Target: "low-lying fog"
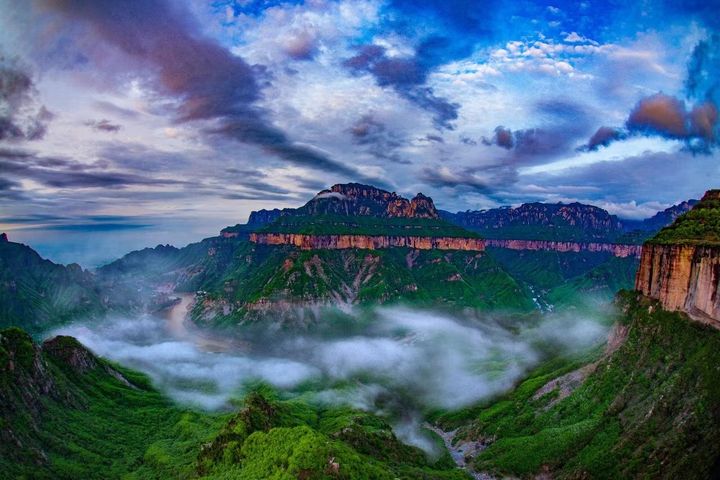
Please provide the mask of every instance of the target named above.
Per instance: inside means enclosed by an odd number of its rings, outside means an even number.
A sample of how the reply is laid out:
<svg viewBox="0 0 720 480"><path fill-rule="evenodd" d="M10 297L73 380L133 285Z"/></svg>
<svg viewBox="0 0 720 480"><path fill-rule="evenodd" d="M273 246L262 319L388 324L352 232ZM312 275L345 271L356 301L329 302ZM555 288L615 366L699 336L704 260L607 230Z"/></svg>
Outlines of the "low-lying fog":
<svg viewBox="0 0 720 480"><path fill-rule="evenodd" d="M579 351L601 342L607 331L607 322L587 316L548 315L531 326L505 328L492 316L477 318L458 318L439 313L402 308L379 308L363 316L363 327L347 334L334 333L331 337L275 331L253 336L253 342L237 342L232 346L221 341L209 341L206 334L185 330L181 331L167 319L148 315L138 318L109 318L100 322L70 325L53 333L74 336L99 355L147 373L159 387L179 402L213 410L230 406L229 400L242 394L243 386L259 380L291 393L301 394L320 402L349 404L363 409L392 414L396 421L398 434L413 442L413 429L407 425L422 410L435 407L459 408L508 389L549 350ZM216 348L219 344L225 348L222 352L208 351L208 345Z"/></svg>

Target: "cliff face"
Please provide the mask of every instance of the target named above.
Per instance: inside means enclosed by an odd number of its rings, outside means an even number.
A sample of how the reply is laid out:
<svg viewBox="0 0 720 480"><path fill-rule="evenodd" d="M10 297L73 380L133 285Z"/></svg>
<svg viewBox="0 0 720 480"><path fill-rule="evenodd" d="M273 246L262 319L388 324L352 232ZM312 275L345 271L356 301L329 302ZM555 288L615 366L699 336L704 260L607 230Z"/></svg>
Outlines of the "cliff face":
<svg viewBox="0 0 720 480"><path fill-rule="evenodd" d="M511 240L485 239L486 246L491 247L504 248L514 250L543 250L563 252L580 252L584 251L593 252L609 252L614 256L623 258L628 257L641 257L641 245L628 245L607 243L587 242L568 242L536 240Z"/></svg>
<svg viewBox="0 0 720 480"><path fill-rule="evenodd" d="M257 244L270 245L292 245L304 250L327 249L348 249L352 248L373 250L377 249L395 247L405 247L420 250L428 250L433 249L446 250L483 251L485 247L484 240L473 238L437 237L403 236L338 235L312 235L285 233L250 233L250 241Z"/></svg>
<svg viewBox="0 0 720 480"><path fill-rule="evenodd" d="M720 190L711 190L687 213L677 218L673 224L663 229L651 240L643 246L641 264L637 274L635 287L645 295L660 301L666 310L682 310L692 317L720 328L720 298L718 291L720 284L720 216Z"/></svg>
<svg viewBox="0 0 720 480"><path fill-rule="evenodd" d="M645 244L643 250L640 265L637 275L635 288L645 295L660 301L665 309L674 311L679 310L684 311L697 320L705 321L720 327L720 297L717 292L720 281L720 248L711 246Z"/></svg>

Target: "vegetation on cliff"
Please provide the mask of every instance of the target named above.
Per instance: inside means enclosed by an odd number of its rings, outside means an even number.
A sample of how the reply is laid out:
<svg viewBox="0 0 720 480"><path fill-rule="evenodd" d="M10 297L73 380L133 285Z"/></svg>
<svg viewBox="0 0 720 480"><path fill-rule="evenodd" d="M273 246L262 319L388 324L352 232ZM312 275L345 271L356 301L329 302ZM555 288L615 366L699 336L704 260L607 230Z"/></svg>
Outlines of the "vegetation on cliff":
<svg viewBox="0 0 720 480"><path fill-rule="evenodd" d="M529 293L510 276L488 255L475 252L416 250L405 248L394 248L383 250L301 250L287 246L270 246L241 243L224 272L195 286L209 293L196 306L195 317L215 325L232 325L272 313L276 321L299 313L297 307L342 304L369 304L407 302L419 306L438 306L486 309L493 308L526 311L534 308Z"/></svg>
<svg viewBox="0 0 720 480"><path fill-rule="evenodd" d="M710 190L704 196L690 211L679 217L670 225L662 229L656 236L651 239L649 243L663 244L720 245L720 190Z"/></svg>
<svg viewBox="0 0 720 480"><path fill-rule="evenodd" d="M8 241L4 233L0 242L0 326L20 325L34 333L55 325L86 316L104 312L107 308L109 299L105 299L101 290L95 282L91 274L76 264L63 266L44 259L28 246L18 243Z"/></svg>
<svg viewBox="0 0 720 480"><path fill-rule="evenodd" d="M689 320L684 314L663 311L657 303L636 293L626 292L618 296L618 331L628 336L616 351L579 370L583 362L563 362L545 365L523 382L511 393L483 406L446 416L440 420L448 429L463 425L460 436L480 441L487 446L474 460L475 469L502 474L525 476L550 471L557 478L707 478L717 474L717 460L720 454L720 332ZM566 379L555 384L549 382L556 378ZM614 340L619 344L623 334Z"/></svg>
<svg viewBox="0 0 720 480"><path fill-rule="evenodd" d="M200 478L217 479L233 478L378 479L463 479L468 477L457 470L447 454L430 461L421 450L399 442L386 421L371 414L344 407L325 407L298 400L282 400L268 388L259 386L246 397L240 410L234 414L207 414L179 408L151 387L147 377L96 357L71 337L58 337L38 347L24 331L13 328L0 331L0 468L7 478L61 479L65 478L110 479Z"/></svg>
<svg viewBox="0 0 720 480"><path fill-rule="evenodd" d="M312 235L325 235L344 234L382 236L419 236L465 238L479 238L479 235L439 219L425 218L386 218L370 216L357 216L351 217L329 214L311 216L284 216L279 218L274 222L258 230L261 233L294 233Z"/></svg>

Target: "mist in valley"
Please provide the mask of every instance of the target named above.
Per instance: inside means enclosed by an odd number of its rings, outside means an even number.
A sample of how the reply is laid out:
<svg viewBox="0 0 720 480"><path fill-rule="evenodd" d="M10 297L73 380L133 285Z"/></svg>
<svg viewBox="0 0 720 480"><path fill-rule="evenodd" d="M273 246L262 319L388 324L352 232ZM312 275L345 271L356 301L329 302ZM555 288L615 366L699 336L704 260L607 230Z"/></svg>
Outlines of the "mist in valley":
<svg viewBox="0 0 720 480"><path fill-rule="evenodd" d="M470 405L508 390L549 353L573 353L583 351L602 342L608 331L607 315L548 313L531 321L487 314L480 316L466 316L402 307L379 307L350 314L358 321L349 327L324 330L322 335L306 331L248 330L247 336L232 339L177 323L177 310L164 317L147 315L132 318L116 316L66 326L51 333L74 336L98 355L146 373L156 386L182 405L213 411L234 409L245 391L259 382L266 383L288 396L301 396L308 401L329 405L346 405L383 415L392 422L399 437L431 452L433 447L419 429L423 413L433 409L455 409ZM187 302L181 302L180 306L183 316Z"/></svg>

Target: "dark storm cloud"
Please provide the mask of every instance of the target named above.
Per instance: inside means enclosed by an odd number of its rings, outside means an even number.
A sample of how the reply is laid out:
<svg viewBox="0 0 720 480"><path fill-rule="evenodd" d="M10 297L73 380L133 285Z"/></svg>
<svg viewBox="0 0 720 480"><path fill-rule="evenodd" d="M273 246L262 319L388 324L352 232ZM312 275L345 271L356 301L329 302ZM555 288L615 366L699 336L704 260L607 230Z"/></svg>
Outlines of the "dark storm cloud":
<svg viewBox="0 0 720 480"><path fill-rule="evenodd" d="M0 198L8 199L13 200L19 200L24 199L24 195L22 191L22 187L20 183L6 178L0 177ZM3 217L3 223L9 223L8 219L5 217Z"/></svg>
<svg viewBox="0 0 720 480"><path fill-rule="evenodd" d="M588 136L591 131L591 120L594 114L588 108L581 104L562 98L539 101L534 107L534 116L541 122L541 126L526 129L512 130L503 126L496 127L491 138L484 137L482 141L484 145L495 145L509 151L509 156L505 159L508 164L523 165L541 163L572 152L577 143Z"/></svg>
<svg viewBox="0 0 720 480"><path fill-rule="evenodd" d="M43 138L47 129L47 125L54 115L44 107L37 104L35 86L31 76L21 64L15 59L6 58L0 52L0 141L37 140Z"/></svg>
<svg viewBox="0 0 720 480"><path fill-rule="evenodd" d="M64 158L42 157L26 152L4 149L0 149L0 171L17 178L32 180L47 186L59 188L92 188L96 187L113 188L123 188L134 185L159 186L188 184L189 182L160 178L151 178L130 173L107 170L100 164L85 164Z"/></svg>
<svg viewBox="0 0 720 480"><path fill-rule="evenodd" d="M454 172L446 168L436 168L426 167L421 170L419 177L424 183L436 188L448 188L456 190L460 192L469 190L485 194L489 194L501 188L506 187L516 182L518 177L515 169L511 167L501 165L478 168L464 168L458 171Z"/></svg>
<svg viewBox="0 0 720 480"><path fill-rule="evenodd" d="M598 150L600 146L604 147L615 141L624 139L628 134L621 129L612 127L602 126L592 135L587 145L581 148L581 150L587 150L591 151Z"/></svg>
<svg viewBox="0 0 720 480"><path fill-rule="evenodd" d="M482 141L486 146L495 145L510 150L514 145L513 134L511 130L506 128L502 126L497 126L494 131L493 137L489 138L484 137Z"/></svg>
<svg viewBox="0 0 720 480"><path fill-rule="evenodd" d="M695 153L707 153L717 145L718 110L715 104L710 100L697 104L688 111L685 102L675 97L659 93L654 95L641 99L631 111L625 125L625 129L602 127L591 137L589 143L582 149L591 150L596 150L601 146L606 146L615 141L621 140L634 136L656 136L683 141L687 149Z"/></svg>
<svg viewBox="0 0 720 480"><path fill-rule="evenodd" d="M151 71L157 75L157 90L180 100L178 107L178 122L200 120L215 121L220 125L208 131L246 143L258 146L267 152L295 164L349 176L357 176L356 170L333 160L323 153L295 144L265 118L265 113L254 104L261 98L263 67L252 66L203 35L200 28L192 19L192 15L179 7L177 2L137 0L119 2L112 0L47 0L47 4L73 21L84 21L101 40L123 52L134 63L128 66L142 72Z"/></svg>
<svg viewBox="0 0 720 480"><path fill-rule="evenodd" d="M384 160L389 160L395 163L406 164L412 163L410 161L401 157L397 150L405 145L406 142L390 130L385 123L376 118L371 114L366 114L357 120L348 130L352 137L352 141L354 144L366 147L366 151L377 158Z"/></svg>
<svg viewBox="0 0 720 480"><path fill-rule="evenodd" d="M121 125L112 123L112 122L106 119L100 120L92 120L85 122L85 125L97 131L105 132L114 133L118 132L122 127Z"/></svg>
<svg viewBox="0 0 720 480"><path fill-rule="evenodd" d="M392 87L401 96L407 100L432 113L434 125L438 128L453 129L452 121L457 119L460 105L435 95L433 89L424 85L429 71L429 65L423 63L419 56L409 57L390 57L386 55L386 48L376 45L364 45L358 47L356 55L346 60L344 64L352 73L371 73L380 87Z"/></svg>
<svg viewBox="0 0 720 480"><path fill-rule="evenodd" d="M682 101L670 96L660 93L640 100L630 113L626 125L631 132L638 132L655 133L672 138L685 138L688 134L685 106Z"/></svg>

